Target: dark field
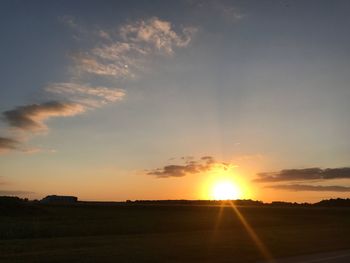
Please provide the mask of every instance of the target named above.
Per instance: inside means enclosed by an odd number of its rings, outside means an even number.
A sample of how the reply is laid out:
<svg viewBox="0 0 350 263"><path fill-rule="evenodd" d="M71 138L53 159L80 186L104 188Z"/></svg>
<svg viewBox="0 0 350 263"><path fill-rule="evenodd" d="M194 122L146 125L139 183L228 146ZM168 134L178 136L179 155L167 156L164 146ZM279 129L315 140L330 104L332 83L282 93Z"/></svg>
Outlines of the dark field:
<svg viewBox="0 0 350 263"><path fill-rule="evenodd" d="M39 205L0 209L0 262L254 262L263 258L231 207L224 207L219 221L220 206L168 205L118 205L88 204L65 206ZM280 257L350 248L350 208L284 207L240 207L239 209L273 256Z"/></svg>

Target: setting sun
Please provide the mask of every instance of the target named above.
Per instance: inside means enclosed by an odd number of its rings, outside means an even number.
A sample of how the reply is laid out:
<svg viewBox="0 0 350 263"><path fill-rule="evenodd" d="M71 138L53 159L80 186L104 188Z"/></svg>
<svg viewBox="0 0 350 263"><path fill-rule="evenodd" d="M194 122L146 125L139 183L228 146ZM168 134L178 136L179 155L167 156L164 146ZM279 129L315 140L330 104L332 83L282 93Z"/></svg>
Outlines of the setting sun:
<svg viewBox="0 0 350 263"><path fill-rule="evenodd" d="M227 181L222 181L217 183L216 182L213 186L212 191L212 198L216 200L229 200L236 199L240 198L241 194L241 192L237 185L234 184L234 183Z"/></svg>
<svg viewBox="0 0 350 263"><path fill-rule="evenodd" d="M206 174L206 178L204 180L202 179L200 190L200 195L202 199L221 200L226 200L247 199L252 198L252 195L250 185L245 181L241 171L238 170L238 166L234 164L226 165L222 163L217 163L211 167L210 171Z"/></svg>

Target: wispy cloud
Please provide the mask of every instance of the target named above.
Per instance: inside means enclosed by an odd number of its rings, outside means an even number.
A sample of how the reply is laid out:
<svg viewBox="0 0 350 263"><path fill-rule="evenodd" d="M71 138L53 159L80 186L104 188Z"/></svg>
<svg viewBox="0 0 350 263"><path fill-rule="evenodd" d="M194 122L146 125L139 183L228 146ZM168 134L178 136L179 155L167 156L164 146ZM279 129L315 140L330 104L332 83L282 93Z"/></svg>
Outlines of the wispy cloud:
<svg viewBox="0 0 350 263"><path fill-rule="evenodd" d="M48 151L37 147L32 147L24 144L23 141L9 137L0 137L0 154L9 153L7 152L14 151L18 151L27 154L31 154L40 152L45 151L47 152ZM1 181L0 183L1 185Z"/></svg>
<svg viewBox="0 0 350 263"><path fill-rule="evenodd" d="M245 16L245 14L237 7L233 5L229 2L219 1L209 1L211 4L211 8L215 10L220 14L223 19L229 22L235 22L244 18Z"/></svg>
<svg viewBox="0 0 350 263"><path fill-rule="evenodd" d="M214 14L217 18L221 19L229 23L233 23L238 21L244 18L246 14L242 12L232 1L218 0L214 1L196 0L188 0L189 5L197 11L204 15Z"/></svg>
<svg viewBox="0 0 350 263"><path fill-rule="evenodd" d="M94 74L104 76L113 76L118 78L123 77L130 76L131 74L129 69L129 65L125 64L124 65L119 61L115 61L114 63L102 61L94 55L90 54L78 54L71 57L75 63L74 70L75 74L80 76L84 73Z"/></svg>
<svg viewBox="0 0 350 263"><path fill-rule="evenodd" d="M80 24L74 16L70 15L65 15L58 18L60 22L70 29L73 34L73 38L78 41L85 41L83 40L90 35L89 30Z"/></svg>
<svg viewBox="0 0 350 263"><path fill-rule="evenodd" d="M59 20L66 25L71 28L76 30L81 28L77 22L76 21L74 17L70 15L65 15L60 17L59 16Z"/></svg>
<svg viewBox="0 0 350 263"><path fill-rule="evenodd" d="M12 110L6 111L2 113L7 123L11 126L18 129L35 132L44 130L48 129L44 122L46 120L53 117L72 116L81 113L85 110L83 106L79 104L66 102L51 101L41 104L35 104L20 106Z"/></svg>
<svg viewBox="0 0 350 263"><path fill-rule="evenodd" d="M147 171L147 174L156 176L160 178L178 177L182 177L190 174L194 174L203 173L209 171L215 167L219 166L225 169L229 169L227 168L234 166L231 164L222 162L218 162L211 156L204 156L197 160L192 157L185 157L181 158L184 164L175 164L167 165L161 168L154 169L150 171Z"/></svg>
<svg viewBox="0 0 350 263"><path fill-rule="evenodd" d="M274 185L266 186L267 188L271 188L280 190L297 191L318 191L339 192L350 192L350 187L346 186L333 186L312 185L296 184L288 184L286 185Z"/></svg>
<svg viewBox="0 0 350 263"><path fill-rule="evenodd" d="M108 103L115 102L123 99L126 93L124 89L109 88L101 86L97 86L93 87L88 84L83 84L71 83L53 83L47 86L45 89L47 92L59 95L61 97L65 98L69 97L71 101L84 105L88 107L98 107Z"/></svg>
<svg viewBox="0 0 350 263"><path fill-rule="evenodd" d="M174 48L182 48L188 46L192 39L196 29L192 27L186 27L177 32L173 29L171 23L160 19L156 17L144 20L139 20L135 22L126 24L120 27L119 32L116 36L114 34L104 30L99 30L99 36L105 41L90 50L71 56L75 64L74 69L77 75L84 73L94 74L104 76L112 76L118 78L125 78L134 77L137 71L140 71L143 67L143 65L148 56L159 54L162 55L174 55Z"/></svg>
<svg viewBox="0 0 350 263"><path fill-rule="evenodd" d="M172 28L171 23L160 19L156 17L146 20L141 20L134 23L128 24L121 27L120 31L121 35L125 41L131 41L132 43L147 44L151 48L164 53L170 55L174 53L174 47L185 47L189 44L196 29L192 27L187 27L183 29L180 33L175 32Z"/></svg>
<svg viewBox="0 0 350 263"><path fill-rule="evenodd" d="M340 179L350 179L350 167L332 168L323 169L313 167L315 168L295 169L287 169L276 172L269 172L259 173L254 181L257 182L269 182L292 181L316 180Z"/></svg>
<svg viewBox="0 0 350 263"><path fill-rule="evenodd" d="M43 89L44 95L48 99L42 103L24 105L2 112L3 119L11 128L32 134L48 130L46 123L49 118L74 116L87 110L97 108L106 104L122 100L126 94L126 90L104 86L93 86L84 80L85 75L96 75L100 77L108 77L101 80L108 83L110 77L114 77L114 84L116 80L134 78L135 74L142 69L147 58L153 55L173 55L175 48L183 48L189 44L195 31L194 27L186 27L176 33L171 23L155 17L128 23L121 26L116 34L115 30L95 29L89 30L79 24L73 16L64 16L60 18L63 23L74 31L75 39L82 41L90 36L94 37L88 41L96 44L71 56L73 62L70 81L50 84ZM3 136L0 140L0 152L15 150L25 152L36 152L38 148L25 147L22 139Z"/></svg>
<svg viewBox="0 0 350 263"><path fill-rule="evenodd" d="M11 150L19 149L20 145L20 142L16 140L11 138L1 137L0 138L0 153L3 152Z"/></svg>

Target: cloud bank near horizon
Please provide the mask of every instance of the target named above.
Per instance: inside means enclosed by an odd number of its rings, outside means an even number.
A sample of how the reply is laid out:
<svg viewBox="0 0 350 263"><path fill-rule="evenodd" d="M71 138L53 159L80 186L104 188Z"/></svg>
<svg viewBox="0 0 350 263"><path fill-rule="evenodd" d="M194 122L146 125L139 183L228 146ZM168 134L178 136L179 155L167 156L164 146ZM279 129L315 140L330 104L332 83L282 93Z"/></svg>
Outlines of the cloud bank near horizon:
<svg viewBox="0 0 350 263"><path fill-rule="evenodd" d="M323 169L315 167L311 168L297 169L285 169L278 172L266 172L257 174L258 177L253 181L257 182L273 182L290 181L319 180L342 179L350 179L350 167L330 168Z"/></svg>
<svg viewBox="0 0 350 263"><path fill-rule="evenodd" d="M276 172L266 172L257 174L257 178L252 181L259 183L271 183L265 188L270 188L283 190L294 191L318 191L341 192L350 192L350 187L346 186L332 185L327 186L323 185L305 184L277 184L275 183L288 182L303 182L326 181L340 179L350 179L350 167L330 168L323 169L316 167L311 168L295 169L286 169Z"/></svg>
<svg viewBox="0 0 350 263"><path fill-rule="evenodd" d="M298 191L308 191L327 192L350 192L350 187L346 186L341 186L333 185L329 186L317 185L312 185L294 184L289 184L285 185L274 185L266 186L266 188L270 188L278 190Z"/></svg>

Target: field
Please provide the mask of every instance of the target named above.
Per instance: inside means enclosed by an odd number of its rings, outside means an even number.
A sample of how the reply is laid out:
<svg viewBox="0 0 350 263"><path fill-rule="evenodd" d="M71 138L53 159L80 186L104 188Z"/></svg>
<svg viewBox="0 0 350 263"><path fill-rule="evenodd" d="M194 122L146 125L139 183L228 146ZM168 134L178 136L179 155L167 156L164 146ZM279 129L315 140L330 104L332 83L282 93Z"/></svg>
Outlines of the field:
<svg viewBox="0 0 350 263"><path fill-rule="evenodd" d="M255 262L263 258L262 254L231 207L225 207L205 205L156 205L118 204L42 205L38 204L21 207L0 209L0 262ZM237 207L244 217L254 230L265 247L273 257L280 257L350 248L350 208L284 207Z"/></svg>

